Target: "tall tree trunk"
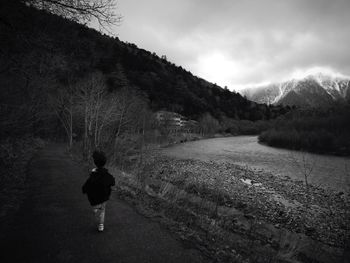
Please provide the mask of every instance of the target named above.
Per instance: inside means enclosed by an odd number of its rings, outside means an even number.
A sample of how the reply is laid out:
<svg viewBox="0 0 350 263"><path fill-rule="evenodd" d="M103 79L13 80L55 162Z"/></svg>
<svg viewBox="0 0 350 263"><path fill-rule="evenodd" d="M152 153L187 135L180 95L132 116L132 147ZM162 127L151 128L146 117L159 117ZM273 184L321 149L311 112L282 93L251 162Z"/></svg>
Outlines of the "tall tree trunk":
<svg viewBox="0 0 350 263"><path fill-rule="evenodd" d="M85 107L85 111L84 126L84 156L86 160L88 156L88 106L86 101Z"/></svg>
<svg viewBox="0 0 350 263"><path fill-rule="evenodd" d="M120 133L122 124L124 117L124 108L122 111L118 125L117 131L115 137L115 146L117 146L118 140Z"/></svg>
<svg viewBox="0 0 350 263"><path fill-rule="evenodd" d="M70 131L69 134L70 132L69 137L69 150L73 149L72 148L73 142L73 122L72 105L70 105L69 113L70 121L70 128L69 126L70 130L69 128Z"/></svg>
<svg viewBox="0 0 350 263"><path fill-rule="evenodd" d="M94 144L97 149L99 147L98 138L98 129L99 115L98 117L99 113L97 112L95 117L95 121L94 136Z"/></svg>

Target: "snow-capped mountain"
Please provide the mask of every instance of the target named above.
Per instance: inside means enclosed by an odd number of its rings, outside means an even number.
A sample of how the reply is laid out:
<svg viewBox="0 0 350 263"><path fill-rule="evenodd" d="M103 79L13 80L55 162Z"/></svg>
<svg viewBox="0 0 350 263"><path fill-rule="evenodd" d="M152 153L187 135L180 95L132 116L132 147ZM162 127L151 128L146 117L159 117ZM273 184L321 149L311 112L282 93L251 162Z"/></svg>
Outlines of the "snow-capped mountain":
<svg viewBox="0 0 350 263"><path fill-rule="evenodd" d="M250 100L260 103L289 105L318 107L319 106L327 106L335 103L344 102L350 102L350 78L342 77L335 77L319 73L318 74L310 75L302 79L295 79L280 83L244 89L239 92Z"/></svg>

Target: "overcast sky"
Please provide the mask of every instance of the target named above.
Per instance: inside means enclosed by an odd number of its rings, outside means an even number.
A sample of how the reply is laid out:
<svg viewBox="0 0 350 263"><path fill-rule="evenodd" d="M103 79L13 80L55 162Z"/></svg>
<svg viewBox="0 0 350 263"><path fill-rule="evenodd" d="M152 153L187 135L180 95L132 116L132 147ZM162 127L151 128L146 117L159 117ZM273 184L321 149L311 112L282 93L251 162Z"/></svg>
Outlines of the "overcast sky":
<svg viewBox="0 0 350 263"><path fill-rule="evenodd" d="M121 25L115 29L117 36L123 41L134 43L141 48L167 56L168 60L189 70L196 75L221 86L228 86L231 90L258 84L281 81L293 77L297 77L320 70L350 75L350 0L175 0L118 0L118 12L124 17Z"/></svg>

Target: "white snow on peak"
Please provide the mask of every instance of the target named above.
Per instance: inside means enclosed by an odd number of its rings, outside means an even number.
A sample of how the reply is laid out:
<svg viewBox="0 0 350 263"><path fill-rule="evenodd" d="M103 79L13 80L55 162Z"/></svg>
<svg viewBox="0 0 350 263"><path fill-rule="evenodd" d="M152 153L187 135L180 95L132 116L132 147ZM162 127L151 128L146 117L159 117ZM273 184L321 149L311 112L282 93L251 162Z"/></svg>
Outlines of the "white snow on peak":
<svg viewBox="0 0 350 263"><path fill-rule="evenodd" d="M278 85L279 93L274 99L272 103L275 103L282 99L283 97L287 95L289 91L294 90L294 89L298 82L296 79L293 79L285 82L283 82Z"/></svg>

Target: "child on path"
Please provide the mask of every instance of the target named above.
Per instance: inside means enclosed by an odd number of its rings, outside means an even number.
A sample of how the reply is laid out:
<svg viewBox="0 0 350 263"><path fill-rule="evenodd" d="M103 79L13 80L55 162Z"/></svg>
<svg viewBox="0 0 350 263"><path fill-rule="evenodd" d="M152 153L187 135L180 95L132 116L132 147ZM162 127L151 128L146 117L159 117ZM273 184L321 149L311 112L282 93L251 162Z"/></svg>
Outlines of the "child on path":
<svg viewBox="0 0 350 263"><path fill-rule="evenodd" d="M111 187L115 185L115 179L108 171L104 166L106 163L106 157L104 153L100 151L94 151L93 156L94 162L97 168L93 169L89 177L83 186L82 189L83 194L87 194L89 201L91 205L96 218L98 231L101 232L104 230L104 224L106 203L110 196L111 192Z"/></svg>

